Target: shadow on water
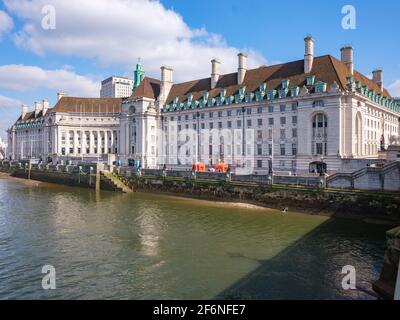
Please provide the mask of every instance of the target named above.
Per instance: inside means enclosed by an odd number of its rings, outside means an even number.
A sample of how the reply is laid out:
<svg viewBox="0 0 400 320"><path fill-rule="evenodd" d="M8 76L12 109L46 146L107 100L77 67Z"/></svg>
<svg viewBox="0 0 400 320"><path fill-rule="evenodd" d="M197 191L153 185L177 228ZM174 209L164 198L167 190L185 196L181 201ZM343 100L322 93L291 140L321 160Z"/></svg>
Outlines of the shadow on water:
<svg viewBox="0 0 400 320"><path fill-rule="evenodd" d="M297 300L312 299L324 300L329 299L376 299L372 290L371 285L381 268L385 248L384 241L386 227L340 219L330 219L325 222L296 242L269 260L261 261L258 268L218 294L214 299L220 300L237 299L241 300L252 299L268 299L272 300L281 299ZM353 265L356 269L357 290L343 290L342 281L345 275L341 274L342 266ZM365 246L366 241L370 244Z"/></svg>

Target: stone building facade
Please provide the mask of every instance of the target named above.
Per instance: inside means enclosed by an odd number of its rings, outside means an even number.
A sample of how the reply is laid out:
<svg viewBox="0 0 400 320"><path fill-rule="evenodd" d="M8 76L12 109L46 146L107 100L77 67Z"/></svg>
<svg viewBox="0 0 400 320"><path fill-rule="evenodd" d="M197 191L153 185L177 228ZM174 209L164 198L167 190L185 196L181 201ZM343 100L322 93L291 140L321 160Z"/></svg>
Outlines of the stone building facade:
<svg viewBox="0 0 400 320"><path fill-rule="evenodd" d="M247 56L239 53L237 72L221 75L219 59L211 60L211 77L180 83L174 83L172 67L161 67L161 80L145 77L141 64L136 67L133 94L127 99L107 99L61 98L54 108L49 108L48 103L37 104L33 113L23 108L21 117L9 131L10 153L15 160L30 157L49 157L93 160L100 157L104 159L111 153L124 164L133 163L143 168L177 167L188 168L195 162L201 162L210 166L221 161L228 163L233 168L247 168L249 172L265 173L271 171L301 174L323 170L332 173L343 171L352 171L378 160L378 153L399 137L400 106L383 86L383 71L374 70L372 80L354 69L353 47L342 47L340 60L330 55L315 57L314 52L314 38L306 37L304 59L276 65L247 69Z"/></svg>

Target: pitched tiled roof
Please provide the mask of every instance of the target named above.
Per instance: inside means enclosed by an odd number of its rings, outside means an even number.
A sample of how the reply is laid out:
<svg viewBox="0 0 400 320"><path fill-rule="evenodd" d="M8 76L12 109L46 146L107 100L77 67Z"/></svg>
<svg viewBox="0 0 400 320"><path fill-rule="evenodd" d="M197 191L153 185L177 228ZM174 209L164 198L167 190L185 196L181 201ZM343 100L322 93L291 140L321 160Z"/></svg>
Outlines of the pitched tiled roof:
<svg viewBox="0 0 400 320"><path fill-rule="evenodd" d="M160 81L156 79L145 77L141 83L132 94L131 99L136 98L148 98L156 100L158 97L160 93Z"/></svg>
<svg viewBox="0 0 400 320"><path fill-rule="evenodd" d="M20 121L25 121L37 119L42 117L43 116L43 112L41 111L36 115L38 116L35 116L35 112L34 111L26 113L23 119L22 120L22 115L18 118L17 122Z"/></svg>
<svg viewBox="0 0 400 320"><path fill-rule="evenodd" d="M121 108L122 98L88 98L66 97L62 97L57 103L53 109L49 109L48 113L62 112L81 113L117 113L121 112Z"/></svg>
<svg viewBox="0 0 400 320"><path fill-rule="evenodd" d="M270 66L263 66L256 69L252 69L247 71L242 85L237 85L237 73L222 75L217 83L216 88L211 89L211 79L207 78L173 85L170 92L166 103L170 105L176 96L181 103L186 100L188 95L192 94L195 101L202 97L204 92L209 92L209 97L214 98L219 95L222 89L226 89L226 96L234 95L238 92L239 88L245 86L247 92L256 92L263 82L267 82L266 91L281 88L282 80L286 79L290 80L289 87L296 86L301 87L305 85L307 76L311 75L315 76L315 82L320 81L327 83L329 89L331 85L335 82L339 85L340 89L345 90L347 85L347 78L351 76L350 72L344 63L329 55L314 58L313 67L309 75L304 73L304 60L300 60L287 63ZM373 89L378 93L382 93L381 89L370 79L358 72L354 70L353 81L360 81L362 85L367 85L369 89ZM383 94L389 98L392 98L385 88Z"/></svg>

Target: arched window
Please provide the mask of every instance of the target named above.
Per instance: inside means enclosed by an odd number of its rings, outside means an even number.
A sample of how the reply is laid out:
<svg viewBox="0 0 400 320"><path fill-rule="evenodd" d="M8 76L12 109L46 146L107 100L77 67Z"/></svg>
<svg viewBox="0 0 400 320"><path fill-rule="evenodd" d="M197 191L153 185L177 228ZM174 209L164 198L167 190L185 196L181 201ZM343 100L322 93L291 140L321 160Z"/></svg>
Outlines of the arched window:
<svg viewBox="0 0 400 320"><path fill-rule="evenodd" d="M326 115L322 113L318 113L313 116L312 121L312 155L318 155L322 156L327 155L327 146L328 148L327 139L327 135L328 121Z"/></svg>

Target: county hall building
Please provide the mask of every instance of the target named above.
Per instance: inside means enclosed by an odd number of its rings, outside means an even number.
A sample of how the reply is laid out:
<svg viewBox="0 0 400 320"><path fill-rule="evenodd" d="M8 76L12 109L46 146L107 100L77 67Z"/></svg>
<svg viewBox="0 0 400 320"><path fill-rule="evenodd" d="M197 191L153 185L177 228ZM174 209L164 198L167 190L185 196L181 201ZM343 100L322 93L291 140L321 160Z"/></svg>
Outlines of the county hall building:
<svg viewBox="0 0 400 320"><path fill-rule="evenodd" d="M23 112L20 119L9 129L9 155L14 159L21 159L27 156L58 159L110 159L109 153L126 164L133 161L144 168L177 167L187 168L197 161L210 165L223 161L234 167L251 167L253 172L264 173L271 171L303 174L324 168L329 174L340 171L353 171L377 160L380 152L399 139L400 107L383 85L383 71L375 70L371 79L355 70L352 47L342 47L340 60L330 55L314 57L314 39L306 37L304 59L276 65L247 69L247 56L239 53L237 71L230 74L220 74L220 60L211 60L211 77L180 83L174 83L172 67L161 67L161 79L145 78L142 66L136 68L132 97L119 99L90 99L66 97L61 97L55 107L44 112L38 110L33 113ZM35 154L32 150L35 141L43 141L43 145L38 144ZM40 123L40 127L29 127L30 123Z"/></svg>

